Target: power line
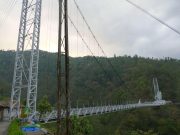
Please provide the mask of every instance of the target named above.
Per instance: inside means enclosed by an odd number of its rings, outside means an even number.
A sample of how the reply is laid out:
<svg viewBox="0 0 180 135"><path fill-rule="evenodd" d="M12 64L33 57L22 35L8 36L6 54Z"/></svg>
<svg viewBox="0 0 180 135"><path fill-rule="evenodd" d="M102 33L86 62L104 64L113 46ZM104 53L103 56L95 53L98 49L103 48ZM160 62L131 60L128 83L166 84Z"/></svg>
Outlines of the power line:
<svg viewBox="0 0 180 135"><path fill-rule="evenodd" d="M82 40L84 44L90 52L93 57L97 63L103 71L105 74L109 79L110 80L111 80L110 76L109 76L103 66L96 57L93 52L90 48L85 40L81 34L78 29L75 25L70 17L68 17L75 30L76 30L78 34Z"/></svg>
<svg viewBox="0 0 180 135"><path fill-rule="evenodd" d="M159 22L163 25L170 29L179 35L180 35L180 31L179 31L168 24L163 21L157 17L153 15L149 12L136 4L128 0L126 0L128 3L132 5L146 14L154 19Z"/></svg>
<svg viewBox="0 0 180 135"><path fill-rule="evenodd" d="M74 3L77 8L77 9L79 12L84 21L87 26L87 27L92 35L95 41L103 54L105 56L108 63L109 64L116 75L118 78L120 82L121 80L121 78L119 74L116 70L112 63L111 62L107 57L107 56L102 47L98 41L90 26L85 18L85 17L82 12L79 6L76 1L77 0L74 0Z"/></svg>

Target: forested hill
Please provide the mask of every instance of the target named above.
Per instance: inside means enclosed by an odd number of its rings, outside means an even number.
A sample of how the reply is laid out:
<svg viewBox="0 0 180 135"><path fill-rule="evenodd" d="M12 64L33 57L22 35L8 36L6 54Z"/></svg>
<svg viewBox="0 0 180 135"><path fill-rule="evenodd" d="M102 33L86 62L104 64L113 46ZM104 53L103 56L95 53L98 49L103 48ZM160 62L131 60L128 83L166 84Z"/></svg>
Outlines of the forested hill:
<svg viewBox="0 0 180 135"><path fill-rule="evenodd" d="M100 64L97 64L93 57L87 57L71 58L70 62L71 102L72 106L75 107L77 102L79 106L84 106L103 103L112 103L131 101L138 101L138 99L145 100L153 100L153 88L152 81L153 77L158 77L160 89L162 91L164 99L171 100L175 102L180 102L180 61L175 59L167 58L162 60L146 58L124 56L122 57L117 57L109 58L115 69L113 71L111 66L108 63L106 59L101 57L97 58ZM97 116L89 117L88 118L93 127L91 135L180 135L180 111L179 106L172 105L168 106L155 108L148 108L137 110L133 110L120 112ZM39 99L46 94L53 106L56 102L56 54L40 51L38 94L38 99ZM13 73L14 62L15 56L15 52L11 51L0 51L0 100L10 96ZM26 97L24 90L23 89L24 97ZM28 51L24 54L30 53Z"/></svg>
<svg viewBox="0 0 180 135"><path fill-rule="evenodd" d="M111 62L115 69L110 66L106 58L100 57L99 56L98 61L102 64L97 64L96 60L92 57L86 56L88 57L70 58L70 76L72 99L73 103L78 100L79 104L88 104L93 102L115 102L119 100L129 100L146 99L153 100L153 91L152 78L157 77L159 81L159 85L165 99L176 101L180 101L180 61L174 59L168 58L159 60L159 59L142 58L137 56L131 57L127 56L108 58ZM47 95L52 103L55 103L56 91L56 54L40 51L39 74L38 98L42 97L43 95ZM0 51L0 97L6 97L10 95L14 64L15 56L15 51Z"/></svg>

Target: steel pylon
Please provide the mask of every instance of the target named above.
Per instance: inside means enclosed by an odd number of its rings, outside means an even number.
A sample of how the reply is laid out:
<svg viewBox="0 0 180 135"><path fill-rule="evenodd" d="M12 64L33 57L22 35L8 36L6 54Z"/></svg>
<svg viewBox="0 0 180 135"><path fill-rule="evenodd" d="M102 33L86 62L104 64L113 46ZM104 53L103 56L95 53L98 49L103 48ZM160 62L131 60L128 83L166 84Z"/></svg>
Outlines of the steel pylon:
<svg viewBox="0 0 180 135"><path fill-rule="evenodd" d="M15 62L14 73L12 88L10 106L10 118L19 117L20 117L21 91L24 90L27 92L27 97L26 106L29 110L29 115L32 115L36 113L36 109L37 89L38 72L39 50L39 44L40 28L41 14L41 10L42 0L23 0L22 5L21 17L20 21L19 32L17 47ZM29 49L28 46L30 47L30 56L29 60L24 58L25 57L24 53L26 49Z"/></svg>
<svg viewBox="0 0 180 135"><path fill-rule="evenodd" d="M159 86L157 78L153 78L153 83L154 89L155 97L154 97L156 101L162 100L162 94L159 88Z"/></svg>

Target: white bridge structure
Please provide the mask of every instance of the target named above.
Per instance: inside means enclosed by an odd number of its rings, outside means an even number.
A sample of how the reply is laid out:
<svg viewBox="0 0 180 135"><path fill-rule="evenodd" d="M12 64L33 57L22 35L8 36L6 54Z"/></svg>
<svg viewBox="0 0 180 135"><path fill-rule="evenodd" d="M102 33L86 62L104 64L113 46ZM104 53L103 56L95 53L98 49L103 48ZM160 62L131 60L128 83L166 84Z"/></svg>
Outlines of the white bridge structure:
<svg viewBox="0 0 180 135"><path fill-rule="evenodd" d="M153 78L153 81L155 96L154 98L155 100L151 102L141 102L141 100L138 101L140 102L134 103L121 104L111 105L103 105L90 107L76 108L71 108L70 111L70 115L73 116L85 117L86 116L98 115L115 112L128 110L133 109L138 109L148 107L156 107L166 105L171 103L171 101L167 101L162 99L162 94L160 90L159 91L159 87L158 83L157 78ZM53 112L46 113L41 119L39 114L37 111L36 113L33 117L38 120L43 122L48 123L49 121L53 121L57 119L57 111L55 110L51 111ZM61 113L62 118L65 117L66 112L62 110L62 115Z"/></svg>
<svg viewBox="0 0 180 135"><path fill-rule="evenodd" d="M27 96L26 101L26 106L27 108L28 106L30 115L33 115L35 111L36 113L37 90L38 78L39 46L40 29L41 15L41 10L42 0L23 0L22 3L21 20L20 18L19 32L17 46L16 56L15 60L14 73L13 79L11 96L10 109L10 119L16 117L20 117L20 113L21 95L22 91L26 91ZM25 53L24 53L26 48L31 50L30 51L30 60L26 60L25 57Z"/></svg>
<svg viewBox="0 0 180 135"><path fill-rule="evenodd" d="M114 105L98 106L93 107L77 108L72 108L70 111L70 115L73 116L88 116L104 114L109 113L121 111L133 109L143 108L148 107L156 107L168 104L170 103L170 101L161 100L152 102L148 102L140 103L142 102L130 104L118 105ZM56 120L57 116L57 112L58 111L54 110L51 112L46 114L43 118L39 118L38 112L35 118L46 123L50 121ZM66 112L64 111L62 111L62 117L65 117Z"/></svg>

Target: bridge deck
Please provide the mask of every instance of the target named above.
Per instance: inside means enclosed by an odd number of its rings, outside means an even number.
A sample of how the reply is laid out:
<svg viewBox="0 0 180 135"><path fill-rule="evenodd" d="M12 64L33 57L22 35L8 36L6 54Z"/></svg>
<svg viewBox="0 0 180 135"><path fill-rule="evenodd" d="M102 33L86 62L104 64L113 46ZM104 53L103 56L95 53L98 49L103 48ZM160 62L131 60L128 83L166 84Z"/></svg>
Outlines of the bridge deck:
<svg viewBox="0 0 180 135"><path fill-rule="evenodd" d="M125 110L133 109L138 108L149 107L153 107L165 105L169 103L169 102L164 100L161 100L152 102L137 103L131 104L119 105L115 105L99 106L93 107L77 108L72 108L70 111L70 115L73 116L90 116L95 115L108 113L120 111ZM45 117L40 120L46 122L47 122L51 120L55 120L57 117L57 111L55 110L47 114L45 115L47 116L43 116ZM64 111L62 111L62 117L65 117L66 112Z"/></svg>

